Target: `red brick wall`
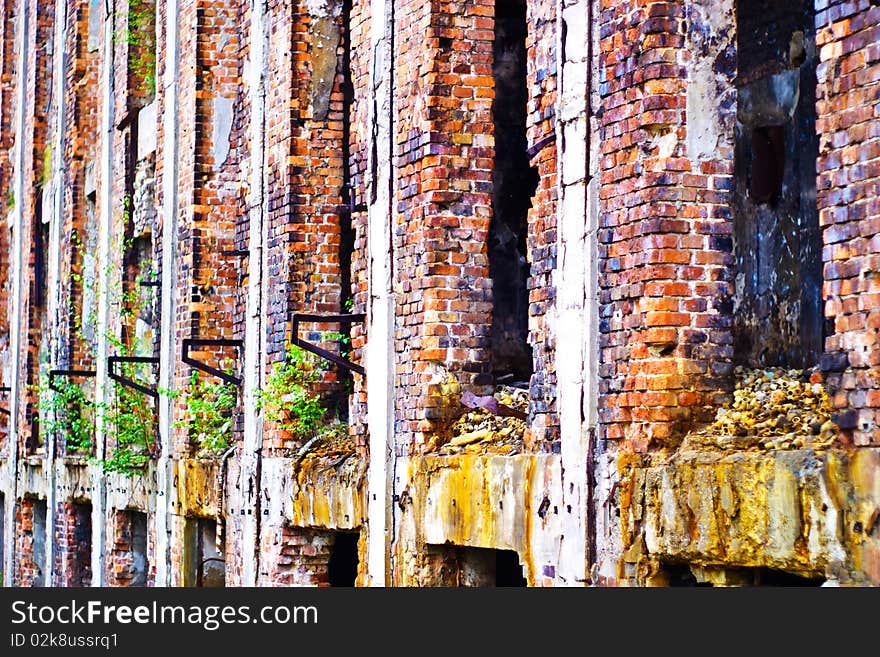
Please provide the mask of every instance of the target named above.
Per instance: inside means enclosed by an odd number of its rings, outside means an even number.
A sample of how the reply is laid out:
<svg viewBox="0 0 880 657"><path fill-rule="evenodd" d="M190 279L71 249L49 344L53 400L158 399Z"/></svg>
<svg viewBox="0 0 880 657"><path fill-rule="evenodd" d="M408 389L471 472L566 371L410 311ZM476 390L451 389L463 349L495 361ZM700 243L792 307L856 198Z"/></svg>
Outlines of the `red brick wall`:
<svg viewBox="0 0 880 657"><path fill-rule="evenodd" d="M32 41L27 54L28 85L27 89L24 144L27 144L23 170L24 189L22 226L15 228L21 230L24 243L28 245L26 259L29 265L28 291L23 293L22 316L23 335L27 336L24 380L27 386L22 395L24 402L19 408L19 436L23 448L33 452L40 437L33 434L31 421L37 415L35 387L38 383L39 359L44 332L43 321L47 309L40 306L35 271L41 245L38 239L41 228L41 216L48 217L52 207L43 207L40 217L36 213L43 193L44 163L48 139L52 80L54 21L54 6L50 3L34 3L28 7Z"/></svg>
<svg viewBox="0 0 880 657"><path fill-rule="evenodd" d="M108 521L108 538L109 548L105 561L105 586L133 586L136 577L135 568L137 567L134 546L134 521L133 512L129 511L111 510ZM153 543L155 539L155 524L153 518L147 517L147 563L146 586L151 586L155 580L155 559L151 557L155 551Z"/></svg>
<svg viewBox="0 0 880 657"><path fill-rule="evenodd" d="M19 500L16 509L15 518L16 528L14 547L15 551L15 563L13 579L13 586L28 587L33 587L44 568L44 564L35 564L35 508L37 501L29 496ZM48 573L42 573L44 584L48 579Z"/></svg>
<svg viewBox="0 0 880 657"><path fill-rule="evenodd" d="M267 359L271 364L282 359L289 339L289 316L291 312L332 314L341 312L343 297L339 255L343 191L343 119L341 55L345 36L342 26L342 3L328 3L323 10L311 10L305 3L269 2L269 19L273 27L270 37L269 68L272 82L267 89L268 246L268 306L266 310ZM264 436L267 453L282 453L299 445L286 432L269 427ZM338 325L303 325L300 337L319 343L322 331L337 331ZM341 35L334 51L331 42L320 38L334 24ZM336 374L329 372L322 390L329 391L335 388ZM317 71L324 71L328 76L326 89L322 91ZM324 92L330 94L326 114L319 110Z"/></svg>
<svg viewBox="0 0 880 657"><path fill-rule="evenodd" d="M264 541L264 569L260 575L260 586L328 586L328 564L333 546L334 534L331 532L294 527L285 525L268 535Z"/></svg>
<svg viewBox="0 0 880 657"><path fill-rule="evenodd" d="M0 213L4 218L11 209L10 205L12 189L12 164L10 160L14 141L13 127L15 98L15 60L14 44L16 13L16 0L6 0L0 7L0 67L0 201L3 209ZM12 284L9 275L9 269L11 262L11 234L7 222L0 226L0 361L4 370L9 355L11 296ZM4 445L8 432L8 424L5 416L0 418L0 446ZM4 393L0 397L0 402L4 407L8 407L8 394ZM10 382L0 375L0 385L9 386Z"/></svg>
<svg viewBox="0 0 880 657"><path fill-rule="evenodd" d="M482 393L490 391L489 349L492 297L486 244L491 216L491 191L494 145L491 109L493 92L492 66L493 6L490 0L482 0L469 4L453 2L405 2L397 9L398 35L395 85L398 98L394 161L398 169L397 208L393 238L396 305L395 347L397 360L396 395L396 439L403 448L424 448L430 435L442 430L451 409L430 386L432 365L443 365L466 387Z"/></svg>
<svg viewBox="0 0 880 657"><path fill-rule="evenodd" d="M349 115L349 169L351 181L350 192L355 210L351 216L351 224L354 231L354 241L351 266L351 290L342 293L350 292L353 302L351 312L366 313L369 293L367 225L366 206L369 200L368 177L368 154L370 134L370 67L369 58L359 55L370 50L370 6L366 0L354 0L351 7L349 28L351 45L350 73L353 90L353 97ZM367 402L365 382L362 377L356 376L350 401L350 422L352 430L360 449L364 449L366 444L366 424ZM366 342L366 324L353 324L351 328L352 360L363 363L364 349Z"/></svg>
<svg viewBox="0 0 880 657"><path fill-rule="evenodd" d="M729 314L722 312L731 292L731 228L728 190L732 188L733 153L731 147L719 147L713 158L698 162L687 153L688 126L686 121L688 68L691 54L684 45L688 27L684 2L656 2L634 3L624 0L603 0L600 5L600 68L597 82L603 105L599 120L600 164L599 234L600 276L600 417L606 439L626 441L640 451L652 445L674 444L682 433L714 416L714 406L725 398L732 355Z"/></svg>
<svg viewBox="0 0 880 657"><path fill-rule="evenodd" d="M541 2L527 2L528 37L526 41L528 66L527 79L529 98L527 110L528 146L536 151L529 164L538 170L539 182L529 213L527 246L531 272L529 280L529 341L533 349L534 372L530 384L531 411L535 414L530 425L532 447L548 451L558 439L558 419L556 412L555 336L552 320L556 294L552 271L556 268L557 154L554 123L556 114L557 93L556 28L555 4L545 0Z"/></svg>
<svg viewBox="0 0 880 657"><path fill-rule="evenodd" d="M817 45L819 49L817 104L819 143L817 202L825 247L823 251L825 316L834 322L834 331L826 340L822 365L827 374L827 386L833 393L833 405L842 412L841 423L858 445L880 445L880 352L877 344L880 325L880 245L876 235L880 229L880 117L877 98L880 84L880 8L873 3L833 0L820 0L816 5Z"/></svg>
<svg viewBox="0 0 880 657"><path fill-rule="evenodd" d="M91 505L84 505L71 502L64 502L57 505L55 516L54 545L55 545L54 560L53 586L72 587L90 587L92 574L91 569Z"/></svg>

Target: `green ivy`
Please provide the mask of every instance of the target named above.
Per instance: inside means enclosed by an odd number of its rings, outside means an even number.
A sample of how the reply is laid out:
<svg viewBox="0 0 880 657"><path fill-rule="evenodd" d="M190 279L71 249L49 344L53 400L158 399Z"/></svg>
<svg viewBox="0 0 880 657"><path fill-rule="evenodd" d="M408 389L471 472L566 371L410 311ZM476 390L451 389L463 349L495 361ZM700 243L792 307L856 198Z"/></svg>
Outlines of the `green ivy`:
<svg viewBox="0 0 880 657"><path fill-rule="evenodd" d="M324 369L310 353L295 345L288 345L284 360L274 364L272 372L267 378L266 385L257 392L257 404L264 412L265 418L283 429L291 432L296 439L307 440L316 435L326 413L320 397L309 389L323 378Z"/></svg>
<svg viewBox="0 0 880 657"><path fill-rule="evenodd" d="M92 459L107 472L119 472L129 476L141 474L153 455L155 444L156 423L155 410L152 398L114 381L109 381L104 390L105 403L92 405L103 412L103 424L105 431L115 437L115 446L109 449L106 459ZM137 288L125 291L121 279L114 280L112 266L108 264L105 278L109 282L108 303L117 307L124 322L128 323L139 312L142 301ZM74 333L80 340L85 340L85 324L96 336L98 331L97 301L99 294L99 278L96 273L94 280L88 281L80 274L71 274L72 281L90 289L95 300L88 317L83 318L77 308L71 306ZM134 355L141 350L136 338L134 344L126 345L109 326L104 326L103 334L111 351L121 356ZM134 363L124 363L119 366L120 373L131 380L141 378L145 366ZM74 232L73 245L79 252L81 262L86 247ZM123 218L127 219L131 202L128 196L124 199ZM121 246L124 251L131 248L133 240L125 238Z"/></svg>
<svg viewBox="0 0 880 657"><path fill-rule="evenodd" d="M198 371L193 371L190 378L190 387L185 400L186 408L186 416L184 420L176 422L175 426L187 429L191 438L199 448L199 456L214 456L228 448L231 443L233 424L232 414L237 402L237 389L233 384L202 378Z"/></svg>
<svg viewBox="0 0 880 657"><path fill-rule="evenodd" d="M40 415L40 431L49 434L53 433L64 437L67 452L88 453L91 447L95 426L95 403L89 399L81 386L69 380L59 381L56 385L57 390L49 389L47 377L41 377L38 393L38 408Z"/></svg>
<svg viewBox="0 0 880 657"><path fill-rule="evenodd" d="M132 74L140 78L143 90L150 96L155 94L156 84L155 29L154 25L155 13L154 8L149 7L145 9L132 7L128 17L128 25L125 40L133 52L129 60L130 70Z"/></svg>
<svg viewBox="0 0 880 657"><path fill-rule="evenodd" d="M127 475L139 474L152 457L155 442L156 426L155 410L152 398L132 388L113 382L110 386L109 400L104 408L105 412L104 417L105 427L112 428L116 443L110 451L109 457L103 460L102 465L105 472L120 472ZM127 379L138 379L142 366L132 363L120 363L121 374ZM123 354L127 351L117 344L120 349L118 353Z"/></svg>

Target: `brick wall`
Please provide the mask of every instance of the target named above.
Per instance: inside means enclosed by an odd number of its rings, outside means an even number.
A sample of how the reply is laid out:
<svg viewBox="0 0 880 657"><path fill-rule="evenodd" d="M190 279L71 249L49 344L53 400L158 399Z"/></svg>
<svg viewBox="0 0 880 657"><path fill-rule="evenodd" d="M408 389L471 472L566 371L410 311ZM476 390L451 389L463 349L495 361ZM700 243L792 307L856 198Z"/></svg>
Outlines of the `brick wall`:
<svg viewBox="0 0 880 657"><path fill-rule="evenodd" d="M11 155L14 144L14 134L13 130L15 95L15 62L14 41L16 14L16 1L6 0L0 7L0 61L0 188L0 198L3 204L3 217L11 211L12 195L12 168ZM0 385L9 387L10 366L9 341L12 284L10 276L11 252L11 232L8 225L5 221L0 229L0 377ZM8 424L0 421L0 446L4 445L8 432ZM0 403L7 407L8 394L0 394Z"/></svg>
<svg viewBox="0 0 880 657"><path fill-rule="evenodd" d="M13 578L13 586L28 587L47 583L49 574L45 572L45 565L40 557L45 555L45 526L42 527L43 536L39 536L41 530L39 519L41 504L43 510L42 519L45 523L45 503L30 497L21 498L16 506L15 519L15 568Z"/></svg>
<svg viewBox="0 0 880 657"><path fill-rule="evenodd" d="M370 67L368 58L356 55L370 49L370 4L364 0L353 0L351 4L349 30L351 47L350 72L353 97L348 119L350 195L351 205L354 209L350 218L354 236L350 275L351 290L342 290L342 294L351 293L353 313L367 313L369 288L369 256L367 238L367 214L365 210L369 198L368 177L372 179L372 173L368 169L370 105L369 101ZM365 381L360 377L354 377L353 389L349 404L351 430L361 451L365 451L367 441L366 432L367 399ZM363 364L366 330L365 324L352 324L351 337L352 360Z"/></svg>
<svg viewBox="0 0 880 657"><path fill-rule="evenodd" d="M25 115L25 152L23 172L24 196L22 200L23 222L15 228L21 231L23 242L26 246L25 260L29 265L27 291L23 293L22 313L18 319L26 329L21 332L27 341L22 370L27 388L22 389L24 402L18 409L20 443L27 453L35 452L41 439L36 430L37 400L35 388L38 383L41 353L45 356L45 337L46 299L42 297L46 287L48 245L43 243L47 232L41 224L42 218L51 214L51 207L43 207L43 191L48 185L46 160L52 153L47 148L52 80L54 12L54 4L34 3L28 7L32 41L28 46L28 82Z"/></svg>
<svg viewBox="0 0 880 657"><path fill-rule="evenodd" d="M264 540L265 568L260 575L260 586L328 586L328 563L332 552L334 534L330 532L294 527L286 524L276 529Z"/></svg>
<svg viewBox="0 0 880 657"><path fill-rule="evenodd" d="M395 15L399 25L395 77L398 99L394 162L398 170L397 209L393 238L396 305L395 347L397 359L395 437L401 448L424 449L432 434L442 433L452 410L439 392L439 384L446 383L444 370L456 378L463 387L482 393L490 391L489 332L491 324L492 290L486 245L491 217L491 192L494 143L491 111L493 91L492 67L493 5L488 0L467 4L453 2L403 3Z"/></svg>
<svg viewBox="0 0 880 657"><path fill-rule="evenodd" d="M72 587L88 587L91 583L91 518L92 508L90 504L79 504L72 502L63 502L57 505L55 515L54 542L55 548L54 559L53 586Z"/></svg>
<svg viewBox="0 0 880 657"><path fill-rule="evenodd" d="M269 2L269 13L273 28L270 35L269 66L273 83L268 87L266 137L268 180L268 306L266 310L266 357L270 364L282 360L289 337L289 319L292 312L334 314L342 311L343 296L340 252L342 220L349 221L343 209L344 168L343 163L343 72L341 64L345 38L342 2L335 1L313 6L296 2ZM282 453L299 446L287 431L269 427L263 437L269 454ZM338 325L304 325L300 337L311 342L322 342L322 332L339 330ZM328 393L337 389L335 372L328 372L322 390Z"/></svg>
<svg viewBox="0 0 880 657"><path fill-rule="evenodd" d="M839 1L819 0L816 4L816 41L819 51L817 102L819 145L817 200L823 239L825 317L833 322L833 332L827 337L822 362L835 408L842 410L840 423L857 445L880 445L880 369L880 351L876 346L880 324L880 242L876 236L880 226L880 202L877 197L880 186L880 118L877 99L880 82L880 7L866 1Z"/></svg>
<svg viewBox="0 0 880 657"><path fill-rule="evenodd" d="M556 414L555 334L552 322L556 295L553 273L556 268L557 156L555 129L557 95L556 20L554 2L527 2L527 17L528 33L526 41L528 69L527 142L531 154L530 165L538 171L538 184L528 216L528 259L530 264L529 291L529 341L533 349L534 371L530 384L530 409L533 415L529 440L535 449L549 450L558 439L558 418Z"/></svg>
<svg viewBox="0 0 880 657"><path fill-rule="evenodd" d="M144 522L145 514L124 510L111 510L108 519L108 551L105 561L105 582L107 586L150 586L155 578L155 567L151 556L155 550L151 543L155 534L153 523L150 519ZM142 533L146 525L146 534Z"/></svg>
<svg viewBox="0 0 880 657"><path fill-rule="evenodd" d="M599 240L600 272L600 417L606 439L625 441L637 449L673 444L690 428L713 417L715 405L726 399L732 356L728 302L732 293L730 200L734 154L729 139L719 139L712 151L697 154L694 133L689 138L689 123L701 108L689 107L688 74L702 53L695 35L713 30L709 15L689 10L687 2L634 2L603 0L600 5L599 93L603 102L599 122L600 158ZM734 103L719 103L717 94L704 109L716 115L719 126L729 122ZM736 74L730 56L718 56L719 71L728 81Z"/></svg>

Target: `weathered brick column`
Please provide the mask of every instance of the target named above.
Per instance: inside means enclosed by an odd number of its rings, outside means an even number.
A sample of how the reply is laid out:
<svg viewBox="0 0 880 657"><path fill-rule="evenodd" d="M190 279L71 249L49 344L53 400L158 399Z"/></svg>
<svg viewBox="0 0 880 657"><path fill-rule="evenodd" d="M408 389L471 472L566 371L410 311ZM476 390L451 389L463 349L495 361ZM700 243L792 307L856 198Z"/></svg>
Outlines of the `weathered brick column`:
<svg viewBox="0 0 880 657"><path fill-rule="evenodd" d="M733 170L732 123L736 98L731 83L735 70L731 32L732 2L634 2L602 0L600 17L599 90L601 98L600 139L600 418L607 440L623 440L637 450L672 444L693 425L710 419L724 397L731 366L730 310L732 249L729 201Z"/></svg>
<svg viewBox="0 0 880 657"><path fill-rule="evenodd" d="M880 8L873 3L835 0L819 0L816 4L816 39L819 52L817 99L817 131L820 135L817 188L817 201L823 243L825 317L833 321L833 333L826 338L822 364L835 407L840 410L839 424L858 445L880 445L880 350L877 343L880 324L880 201L880 112L877 99L880 88Z"/></svg>
<svg viewBox="0 0 880 657"><path fill-rule="evenodd" d="M493 298L486 244L489 232L494 144L492 117L492 75L493 1L479 0L473 3L445 2L434 3L404 2L398 11L397 90L397 164L399 168L398 207L394 237L394 261L397 322L394 341L398 359L397 380L396 440L403 447L423 447L430 434L442 431L450 413L450 402L440 388L454 378L462 387L485 393L492 382L489 367L489 333Z"/></svg>

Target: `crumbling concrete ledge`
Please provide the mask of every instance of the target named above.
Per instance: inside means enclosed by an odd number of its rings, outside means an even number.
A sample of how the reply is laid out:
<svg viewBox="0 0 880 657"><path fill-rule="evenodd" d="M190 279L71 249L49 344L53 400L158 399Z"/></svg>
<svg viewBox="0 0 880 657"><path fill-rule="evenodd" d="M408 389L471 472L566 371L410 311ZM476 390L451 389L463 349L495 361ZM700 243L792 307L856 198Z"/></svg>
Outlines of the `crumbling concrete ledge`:
<svg viewBox="0 0 880 657"><path fill-rule="evenodd" d="M558 455L541 454L495 455L489 454L463 454L450 456L430 455L413 458L410 463L409 484L398 504L411 507L416 549L421 550L427 545L453 545L517 551L530 583L541 576L540 566L557 563L562 532L560 519L567 511L560 506L561 466Z"/></svg>
<svg viewBox="0 0 880 657"><path fill-rule="evenodd" d="M620 460L621 488L621 525L625 550L621 565L621 577L639 584L651 584L666 563L684 564L698 568L766 568L840 584L880 584L880 449L857 448L847 449L762 452L693 451L663 457L628 454Z"/></svg>
<svg viewBox="0 0 880 657"><path fill-rule="evenodd" d="M353 454L344 460L306 459L302 461L292 458L269 458L264 460L262 466L262 489L263 503L269 507L269 518L280 518L295 527L341 530L357 529L364 524L365 512L365 483L366 463Z"/></svg>

